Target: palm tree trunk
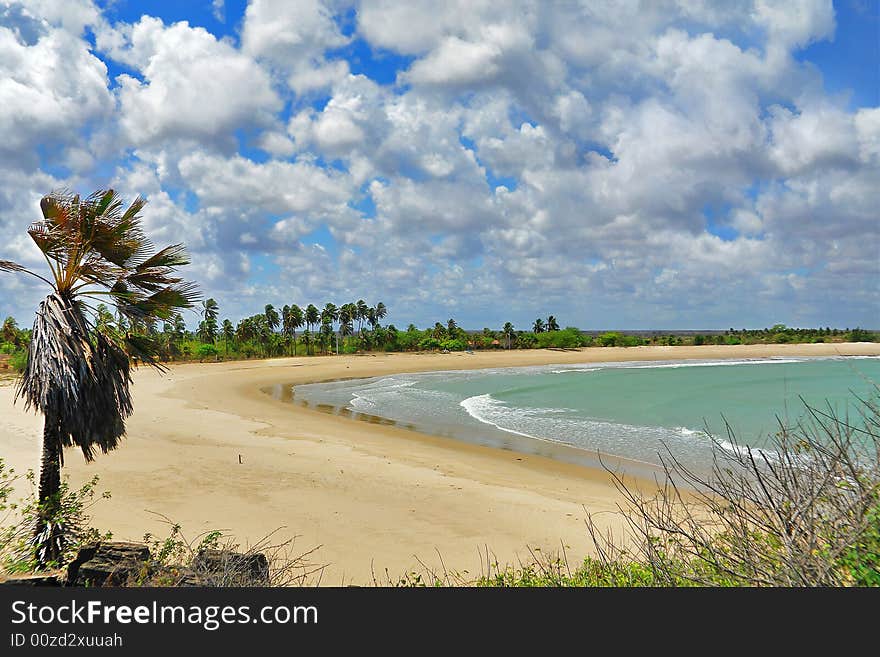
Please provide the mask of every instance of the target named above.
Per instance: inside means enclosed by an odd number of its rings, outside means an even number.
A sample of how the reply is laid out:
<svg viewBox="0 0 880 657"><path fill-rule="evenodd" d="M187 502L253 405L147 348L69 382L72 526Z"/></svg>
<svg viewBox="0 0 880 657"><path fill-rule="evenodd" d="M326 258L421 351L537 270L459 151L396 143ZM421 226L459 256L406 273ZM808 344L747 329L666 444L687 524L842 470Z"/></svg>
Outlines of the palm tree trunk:
<svg viewBox="0 0 880 657"><path fill-rule="evenodd" d="M42 446L39 487L39 509L34 534L36 559L40 567L45 567L51 562L57 562L62 556L64 538L58 525L59 495L61 484L61 473L62 449L58 426L52 414L47 414L45 418Z"/></svg>

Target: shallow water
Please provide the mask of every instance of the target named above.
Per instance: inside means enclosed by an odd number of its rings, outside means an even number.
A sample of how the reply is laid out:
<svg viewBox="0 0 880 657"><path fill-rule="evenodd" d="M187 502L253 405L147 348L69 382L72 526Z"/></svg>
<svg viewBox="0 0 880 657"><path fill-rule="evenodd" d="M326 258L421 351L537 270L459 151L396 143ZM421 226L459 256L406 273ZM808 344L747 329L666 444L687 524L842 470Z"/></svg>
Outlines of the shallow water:
<svg viewBox="0 0 880 657"><path fill-rule="evenodd" d="M857 415L857 398L875 396L880 375L880 357L849 357L845 358L601 363L409 374L296 386L291 395L294 401L317 408L375 422L396 424L426 432L478 443L594 465L598 454L656 466L667 449L686 466L705 472L712 463L713 442L722 449L735 450L726 430L728 424L738 444L758 448L767 447L773 434L806 418L805 403L841 414Z"/></svg>

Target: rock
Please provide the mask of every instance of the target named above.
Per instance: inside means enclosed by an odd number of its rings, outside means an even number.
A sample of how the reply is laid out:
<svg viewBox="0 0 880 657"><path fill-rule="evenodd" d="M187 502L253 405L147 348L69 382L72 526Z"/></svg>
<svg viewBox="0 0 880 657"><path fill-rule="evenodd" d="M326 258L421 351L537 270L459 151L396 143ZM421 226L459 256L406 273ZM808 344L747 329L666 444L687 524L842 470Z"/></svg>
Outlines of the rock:
<svg viewBox="0 0 880 657"><path fill-rule="evenodd" d="M82 548L68 567L67 586L118 586L124 584L130 577L136 575L150 559L149 549L142 544L118 542L109 542Z"/></svg>
<svg viewBox="0 0 880 657"><path fill-rule="evenodd" d="M268 559L263 553L244 554L224 550L211 550L200 551L193 562L192 566L199 579L215 585L250 586L270 586Z"/></svg>

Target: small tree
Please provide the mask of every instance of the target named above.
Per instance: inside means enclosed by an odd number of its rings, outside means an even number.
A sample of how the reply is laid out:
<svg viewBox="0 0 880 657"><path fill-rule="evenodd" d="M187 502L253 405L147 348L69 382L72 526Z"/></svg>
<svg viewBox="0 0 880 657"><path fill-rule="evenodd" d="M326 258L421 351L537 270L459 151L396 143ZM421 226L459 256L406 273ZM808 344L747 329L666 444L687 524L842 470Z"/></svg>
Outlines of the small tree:
<svg viewBox="0 0 880 657"><path fill-rule="evenodd" d="M224 338L225 348L225 355L228 356L229 350L229 341L232 340L234 341L235 333L234 327L229 319L224 319L222 326L222 333Z"/></svg>
<svg viewBox="0 0 880 657"><path fill-rule="evenodd" d="M506 348L509 349L511 348L511 343L514 333L514 327L511 322L506 322L503 327L502 332L506 340Z"/></svg>
<svg viewBox="0 0 880 657"><path fill-rule="evenodd" d="M205 343L213 344L217 338L218 330L218 321L219 305L212 297L202 302L204 319L199 328L199 337Z"/></svg>
<svg viewBox="0 0 880 657"><path fill-rule="evenodd" d="M40 200L43 219L32 224L27 231L47 261L50 273L48 278L12 262L0 260L0 271L24 272L46 283L51 290L36 312L26 366L16 390L16 399L23 398L27 408L34 408L45 416L39 482L39 514L34 539L36 562L43 567L58 560L65 550L64 525L57 523L64 447L78 446L90 462L98 449L105 453L117 447L125 432L125 419L132 413L130 357L155 366L159 340L135 331L135 327L146 327L157 320L169 320L178 309L192 307L198 296L194 285L172 275L175 269L190 262L182 245L172 245L156 252L142 231L140 213L146 201L138 197L126 210L114 190L101 190L84 199L74 194L54 193ZM94 322L93 300L112 303L128 328L109 331Z"/></svg>

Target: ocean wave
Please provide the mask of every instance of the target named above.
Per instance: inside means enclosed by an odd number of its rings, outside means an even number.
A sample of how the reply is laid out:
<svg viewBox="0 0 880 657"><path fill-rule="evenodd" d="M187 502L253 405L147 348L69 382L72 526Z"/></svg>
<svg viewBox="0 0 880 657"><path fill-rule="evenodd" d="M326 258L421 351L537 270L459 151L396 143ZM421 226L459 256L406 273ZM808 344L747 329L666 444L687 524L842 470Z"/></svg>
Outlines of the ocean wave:
<svg viewBox="0 0 880 657"><path fill-rule="evenodd" d="M374 410L377 406L376 402L366 397L360 395L356 393L352 393L352 397L348 404L352 410L361 411L369 411Z"/></svg>
<svg viewBox="0 0 880 657"><path fill-rule="evenodd" d="M572 368L555 370L551 370L552 375L553 374L582 373L586 373L598 371L604 368L600 367L592 367L588 368Z"/></svg>
<svg viewBox="0 0 880 657"><path fill-rule="evenodd" d="M644 364L619 366L623 369L671 369L697 367L733 366L746 365L779 364L787 364L803 362L803 359L767 358L760 359L723 360L711 361L685 362L668 362L645 365Z"/></svg>
<svg viewBox="0 0 880 657"><path fill-rule="evenodd" d="M503 402L494 398L489 394L483 394L470 397L462 400L459 404L471 417L480 422L494 427L502 431L531 438L536 438L541 439L536 436L513 429L499 424L497 417L493 419L492 415L498 415L499 409L506 409L509 413L511 410Z"/></svg>
<svg viewBox="0 0 880 657"><path fill-rule="evenodd" d="M717 440L716 438L715 443L721 448L739 457L748 457L750 453L761 458L767 463L775 463L779 462L779 454L773 450L765 449L743 445L734 444L726 440Z"/></svg>

